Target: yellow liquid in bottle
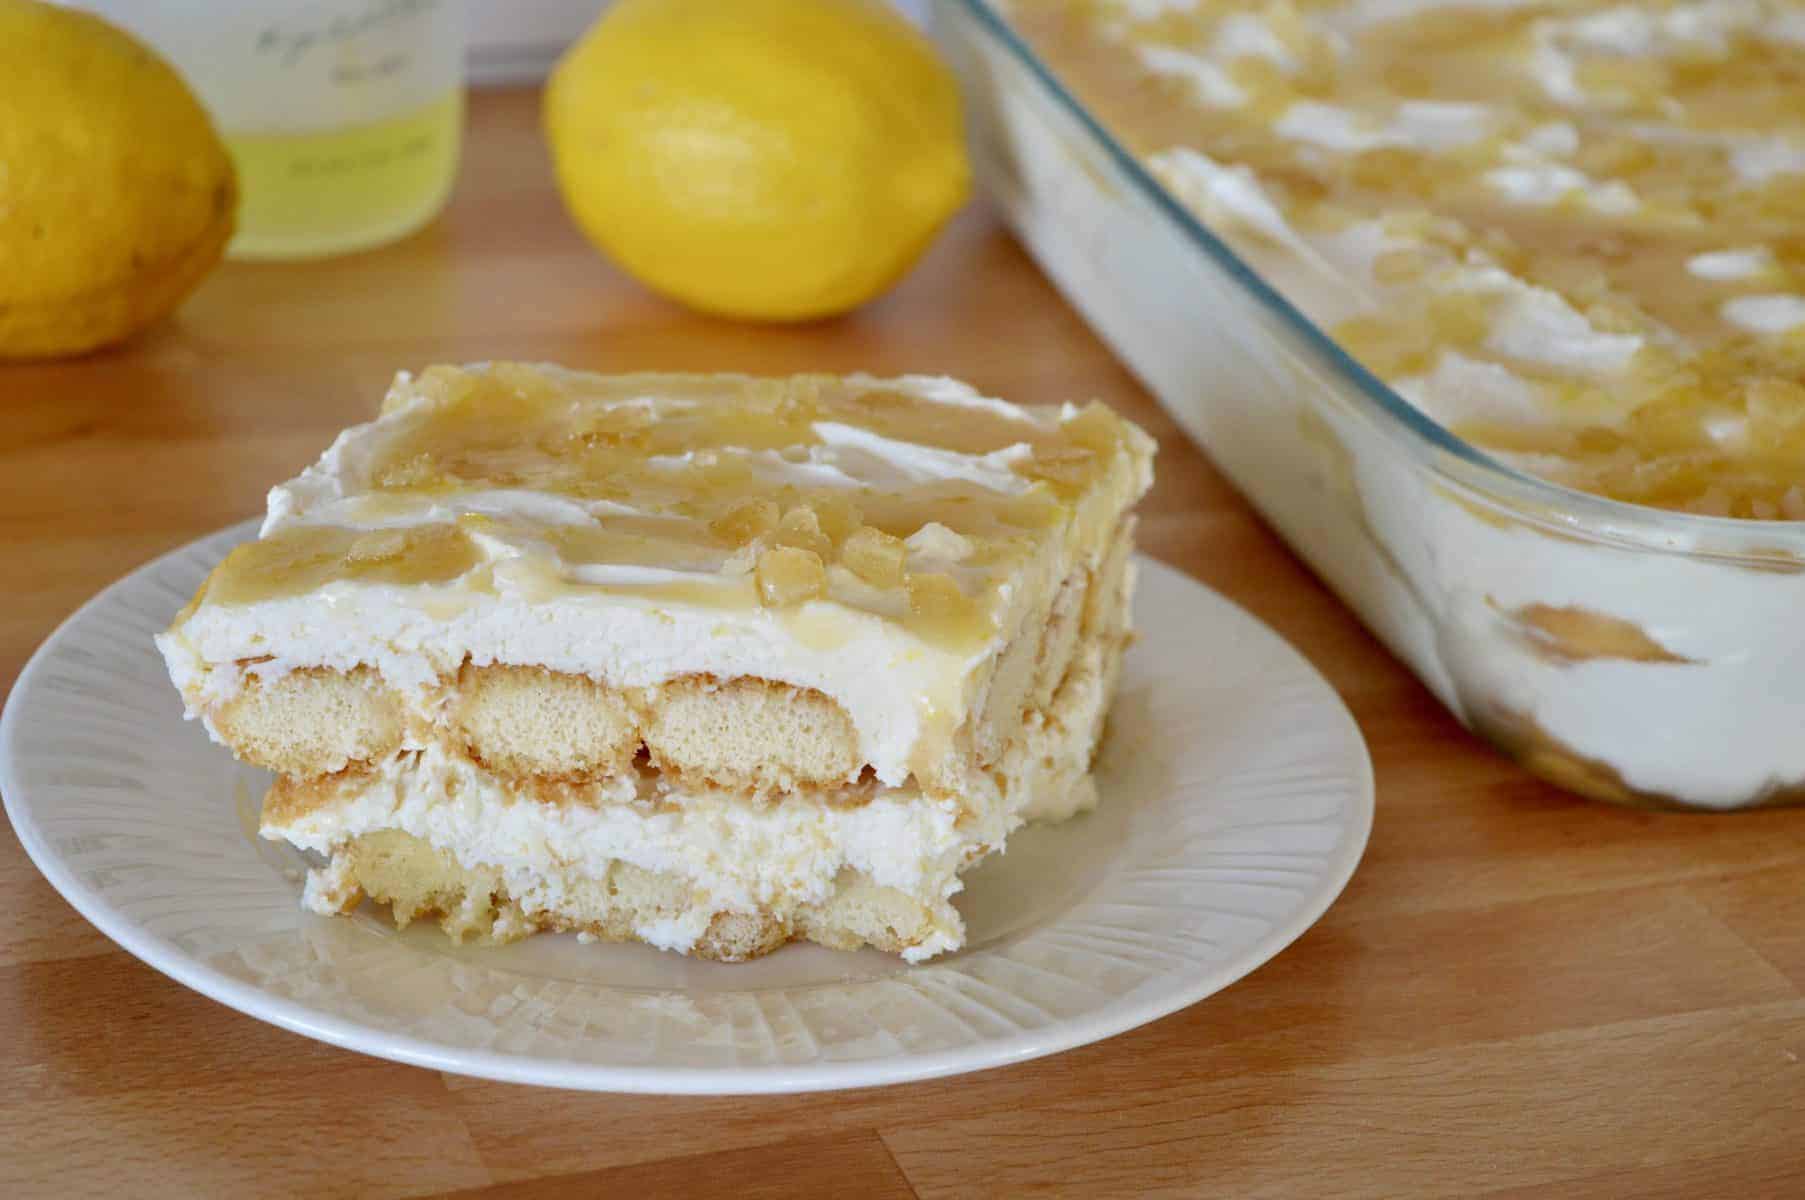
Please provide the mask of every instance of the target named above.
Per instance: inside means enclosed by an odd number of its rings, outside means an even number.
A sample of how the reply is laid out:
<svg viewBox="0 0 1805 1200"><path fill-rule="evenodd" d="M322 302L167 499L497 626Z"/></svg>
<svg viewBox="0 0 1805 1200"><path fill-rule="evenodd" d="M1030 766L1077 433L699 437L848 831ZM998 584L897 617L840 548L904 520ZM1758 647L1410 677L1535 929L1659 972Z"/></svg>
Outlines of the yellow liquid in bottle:
<svg viewBox="0 0 1805 1200"><path fill-rule="evenodd" d="M227 252L239 259L296 259L370 248L405 236L434 218L446 201L456 174L463 112L462 88L453 88L442 98L413 111L373 123L305 133L228 133L225 140L238 171L241 194L237 232Z"/></svg>

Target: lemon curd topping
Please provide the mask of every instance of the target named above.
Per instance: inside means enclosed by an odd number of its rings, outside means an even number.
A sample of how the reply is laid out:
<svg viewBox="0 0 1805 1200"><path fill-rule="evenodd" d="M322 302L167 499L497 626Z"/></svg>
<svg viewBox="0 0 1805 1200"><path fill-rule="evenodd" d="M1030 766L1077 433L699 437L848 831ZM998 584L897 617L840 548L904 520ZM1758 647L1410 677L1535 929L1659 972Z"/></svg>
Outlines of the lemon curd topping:
<svg viewBox="0 0 1805 1200"><path fill-rule="evenodd" d="M1457 434L1529 471L1582 490L1653 506L1737 517L1805 519L1805 12L1790 0L1282 0L1200 0L1154 4L1125 0L1013 0L1010 16L1160 179L1368 367Z"/></svg>
<svg viewBox="0 0 1805 1200"><path fill-rule="evenodd" d="M455 526L425 526L364 531L324 526L303 526L280 531L236 548L209 578L201 599L206 603L231 606L250 604L311 591L336 581L392 584L401 586L447 584L463 579L483 558L468 536Z"/></svg>
<svg viewBox="0 0 1805 1200"><path fill-rule="evenodd" d="M969 655L994 637L1017 575L1057 530L1090 521L1096 493L1133 487L1147 455L1144 436L1103 407L1022 410L938 382L845 380L823 377L763 380L732 376L598 376L506 363L471 369L436 367L396 385L378 422L349 432L325 464L276 494L265 536L234 551L207 583L205 604L242 607L343 585L388 584L433 603L501 590L534 602L583 594L724 609L790 609L823 602L892 622L930 646Z"/></svg>

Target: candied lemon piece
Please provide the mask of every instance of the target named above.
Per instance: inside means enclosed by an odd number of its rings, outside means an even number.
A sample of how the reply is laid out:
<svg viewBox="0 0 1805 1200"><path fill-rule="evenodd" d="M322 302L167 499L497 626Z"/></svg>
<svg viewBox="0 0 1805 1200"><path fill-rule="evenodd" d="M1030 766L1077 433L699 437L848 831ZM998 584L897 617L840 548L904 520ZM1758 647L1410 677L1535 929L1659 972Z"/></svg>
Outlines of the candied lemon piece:
<svg viewBox="0 0 1805 1200"><path fill-rule="evenodd" d="M711 532L737 545L745 545L777 529L779 514L776 503L767 497L742 502L709 523Z"/></svg>
<svg viewBox="0 0 1805 1200"><path fill-rule="evenodd" d="M451 482L437 467L429 453L420 453L385 465L375 475L372 482L379 489L395 491L414 491L445 487Z"/></svg>
<svg viewBox="0 0 1805 1200"><path fill-rule="evenodd" d="M823 533L821 523L815 511L807 505L797 505L788 509L783 515L773 536L774 542L781 546L788 546L807 551L824 560L832 556L833 548L832 540Z"/></svg>
<svg viewBox="0 0 1805 1200"><path fill-rule="evenodd" d="M862 526L846 538L841 550L841 559L845 566L861 579L878 587L894 587L901 584L907 552L904 541L870 526Z"/></svg>
<svg viewBox="0 0 1805 1200"><path fill-rule="evenodd" d="M1044 448L1036 451L1033 456L1017 464L1015 469L1024 476L1052 484L1061 489L1072 491L1080 489L1089 481L1096 469L1096 453L1088 448L1074 446Z"/></svg>
<svg viewBox="0 0 1805 1200"><path fill-rule="evenodd" d="M842 496L828 494L816 496L807 502L807 507L815 513L820 530L836 544L841 543L864 524L863 514L856 504Z"/></svg>
<svg viewBox="0 0 1805 1200"><path fill-rule="evenodd" d="M968 646L990 635L993 628L982 607L974 598L967 596L951 576L940 572L917 572L905 576L909 611L908 624L917 634L946 645Z"/></svg>
<svg viewBox="0 0 1805 1200"><path fill-rule="evenodd" d="M404 529L377 529L357 536L346 551L345 558L349 563L375 563L396 559L406 552L410 543L409 532Z"/></svg>
<svg viewBox="0 0 1805 1200"><path fill-rule="evenodd" d="M778 546L767 550L759 557L755 571L755 579L761 603L771 607L789 607L823 595L826 589L826 572L821 557L811 551L790 546Z"/></svg>

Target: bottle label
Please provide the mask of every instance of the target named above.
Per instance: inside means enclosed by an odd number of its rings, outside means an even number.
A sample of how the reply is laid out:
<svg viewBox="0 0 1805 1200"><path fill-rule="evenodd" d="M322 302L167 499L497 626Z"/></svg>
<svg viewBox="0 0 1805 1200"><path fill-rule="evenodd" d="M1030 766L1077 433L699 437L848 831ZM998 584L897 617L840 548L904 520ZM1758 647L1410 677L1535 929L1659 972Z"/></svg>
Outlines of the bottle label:
<svg viewBox="0 0 1805 1200"><path fill-rule="evenodd" d="M371 123L423 108L462 81L466 13L463 0L268 0L226 4L211 0L89 0L87 6L136 33L176 63L225 132L292 133Z"/></svg>

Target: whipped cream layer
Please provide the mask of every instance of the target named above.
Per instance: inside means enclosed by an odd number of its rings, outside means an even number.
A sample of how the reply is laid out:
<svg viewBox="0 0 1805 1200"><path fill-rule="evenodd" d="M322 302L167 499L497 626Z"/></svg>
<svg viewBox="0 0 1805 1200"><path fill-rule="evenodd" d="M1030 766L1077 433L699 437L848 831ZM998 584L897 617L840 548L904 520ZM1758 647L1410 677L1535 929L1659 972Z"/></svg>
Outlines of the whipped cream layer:
<svg viewBox="0 0 1805 1200"><path fill-rule="evenodd" d="M560 910L565 889L584 880L603 879L612 861L685 878L694 890L694 905L685 922L635 930L637 937L663 949L688 952L717 912L786 912L827 899L842 868L860 870L880 885L901 890L938 914L943 924L936 939L908 952L913 962L959 945L964 930L949 900L961 887L957 873L986 834L1000 843L1007 828L999 813L983 823L962 820L958 802L933 800L906 788L849 809L807 804L747 805L735 794L705 793L668 798L655 808L620 796L596 803L544 804L520 797L479 767L434 748L385 762L356 794L286 821L264 820L263 836L323 854L361 834L400 829L454 855L463 866L500 868L511 895L531 908Z"/></svg>
<svg viewBox="0 0 1805 1200"><path fill-rule="evenodd" d="M1805 80L1805 20L1793 0L1571 0L1335 0L1309 4L1182 0L1150 6L1138 0L1016 0L1008 7L1032 40L1166 186L1303 311L1399 393L1458 435L1525 470L1576 488L1633 502L1722 516L1805 519Z"/></svg>
<svg viewBox="0 0 1805 1200"><path fill-rule="evenodd" d="M688 675L761 678L821 691L844 708L880 781L900 785L979 705L999 650L1038 621L1057 582L1100 557L1121 513L1150 483L1150 440L1100 407L1024 408L989 399L949 379L754 380L736 376L594 376L553 368L500 364L398 377L378 420L345 431L314 467L272 491L260 540L233 553L159 645L193 716L235 695L250 675L273 679L296 669L373 667L430 720L443 682L465 663L538 666L636 688Z"/></svg>

